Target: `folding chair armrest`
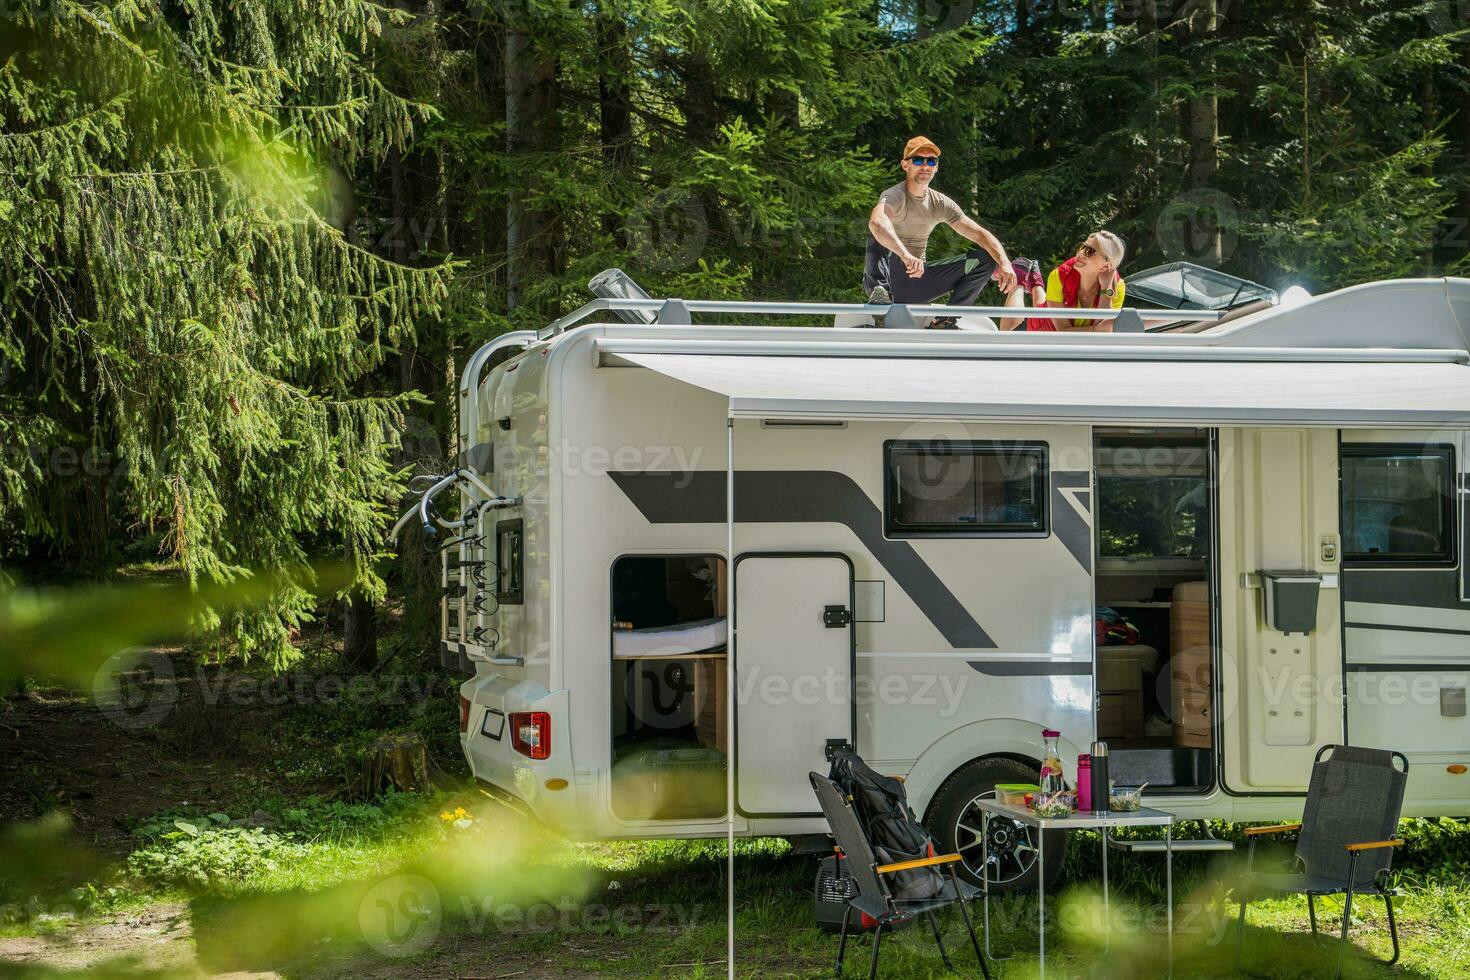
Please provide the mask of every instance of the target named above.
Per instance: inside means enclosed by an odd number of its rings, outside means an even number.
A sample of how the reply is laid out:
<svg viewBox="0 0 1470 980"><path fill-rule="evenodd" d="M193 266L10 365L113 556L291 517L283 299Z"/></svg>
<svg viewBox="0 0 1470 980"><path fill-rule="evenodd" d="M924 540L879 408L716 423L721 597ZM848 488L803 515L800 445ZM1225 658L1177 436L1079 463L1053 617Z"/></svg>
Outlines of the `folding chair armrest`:
<svg viewBox="0 0 1470 980"><path fill-rule="evenodd" d="M1282 833L1301 829L1301 823L1294 823L1266 826L1245 828L1244 833L1248 836L1256 836L1270 834Z"/></svg>
<svg viewBox="0 0 1470 980"><path fill-rule="evenodd" d="M1392 840L1365 842L1348 844L1344 845L1346 850L1353 853L1374 849L1378 849L1386 847L1395 847L1403 845L1405 841L1401 839L1390 839Z"/></svg>
<svg viewBox="0 0 1470 980"><path fill-rule="evenodd" d="M949 863L961 860L961 856L957 853L892 863L878 866L874 869L879 875L906 870Z"/></svg>

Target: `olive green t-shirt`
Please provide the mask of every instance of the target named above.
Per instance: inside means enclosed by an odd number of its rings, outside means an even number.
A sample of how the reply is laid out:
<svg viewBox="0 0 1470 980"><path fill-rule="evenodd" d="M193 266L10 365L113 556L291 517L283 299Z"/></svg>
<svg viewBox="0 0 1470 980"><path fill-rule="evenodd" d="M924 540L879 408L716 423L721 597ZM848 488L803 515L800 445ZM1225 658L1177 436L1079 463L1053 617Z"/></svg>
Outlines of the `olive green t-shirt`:
<svg viewBox="0 0 1470 980"><path fill-rule="evenodd" d="M923 199L914 198L907 192L905 184L901 182L883 191L879 199L893 212L890 218L898 238L913 255L921 259L925 258L928 237L936 225L942 223L949 224L965 216L964 212L954 200L932 188L928 189Z"/></svg>

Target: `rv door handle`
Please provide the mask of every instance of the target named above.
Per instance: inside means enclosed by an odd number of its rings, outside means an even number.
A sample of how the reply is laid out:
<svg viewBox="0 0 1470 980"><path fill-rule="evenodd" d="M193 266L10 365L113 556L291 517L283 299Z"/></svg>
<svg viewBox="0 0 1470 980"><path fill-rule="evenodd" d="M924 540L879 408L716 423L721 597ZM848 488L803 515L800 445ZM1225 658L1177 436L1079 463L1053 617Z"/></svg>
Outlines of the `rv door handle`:
<svg viewBox="0 0 1470 980"><path fill-rule="evenodd" d="M837 605L829 605L824 608L822 620L826 628L842 628L851 624L851 613L845 606Z"/></svg>

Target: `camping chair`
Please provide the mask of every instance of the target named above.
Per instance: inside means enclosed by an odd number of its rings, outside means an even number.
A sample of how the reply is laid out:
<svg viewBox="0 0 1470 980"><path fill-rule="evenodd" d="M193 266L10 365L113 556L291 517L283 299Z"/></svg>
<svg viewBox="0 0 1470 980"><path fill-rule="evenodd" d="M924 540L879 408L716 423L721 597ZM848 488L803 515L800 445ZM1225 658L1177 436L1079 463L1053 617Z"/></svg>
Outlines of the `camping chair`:
<svg viewBox="0 0 1470 980"><path fill-rule="evenodd" d="M1389 966L1399 959L1399 943L1388 881L1393 849L1404 841L1392 838L1400 816L1408 768L1407 759L1400 752L1327 744L1316 755L1301 823L1247 828L1250 845L1245 876L1240 886L1240 913L1236 944L1236 963L1238 969L1248 901L1253 893L1306 894L1313 939L1318 939L1315 897L1342 893L1344 900L1336 976L1341 976L1343 951L1346 947L1354 893L1375 892L1384 899L1393 951ZM1252 870L1255 845L1258 836L1300 830L1294 857L1300 869L1289 873L1264 873ZM1393 764L1396 759L1403 764L1402 771Z"/></svg>
<svg viewBox="0 0 1470 980"><path fill-rule="evenodd" d="M882 864L852 807L835 782L813 771L809 777L840 852L844 855L846 868L857 887L844 914L835 968L841 977L850 921L855 911L876 921L870 958L869 979L876 978L884 928L921 913L926 916L946 969L956 971L942 940L935 910L958 904L984 978L991 979L966 906L981 890L958 879L953 864L961 859L957 853ZM909 885L900 889L892 885L898 875L910 876ZM920 874L932 877L930 882L914 882L912 876ZM926 893L926 898L905 898L902 894Z"/></svg>

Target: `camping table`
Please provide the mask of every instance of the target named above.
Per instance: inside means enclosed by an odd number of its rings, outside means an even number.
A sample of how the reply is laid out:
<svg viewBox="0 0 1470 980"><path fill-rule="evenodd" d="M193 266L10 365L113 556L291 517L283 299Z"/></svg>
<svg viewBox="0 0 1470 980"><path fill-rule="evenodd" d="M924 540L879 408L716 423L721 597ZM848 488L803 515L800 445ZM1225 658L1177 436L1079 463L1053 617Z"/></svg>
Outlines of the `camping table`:
<svg viewBox="0 0 1470 980"><path fill-rule="evenodd" d="M1102 842L1104 916L1106 920L1109 906L1107 853L1109 832L1112 828L1135 826L1163 826L1166 834L1166 909L1169 972L1172 977L1173 955L1172 849L1172 824L1175 819L1173 814L1148 808L1131 811L1079 811L1067 817L1046 818L1036 815L1029 807L983 798L974 802L982 812L982 869L988 868L988 827L991 817L1004 817L1038 829L1038 910L1040 977L1045 978L1045 848L1040 840L1042 831L1064 829L1099 829ZM989 876L982 876L984 908L984 926L987 954L989 950Z"/></svg>

